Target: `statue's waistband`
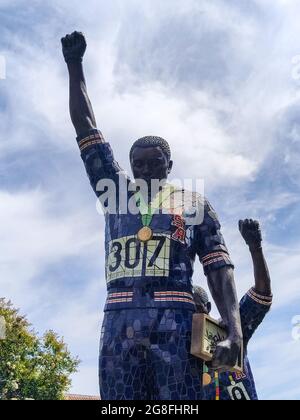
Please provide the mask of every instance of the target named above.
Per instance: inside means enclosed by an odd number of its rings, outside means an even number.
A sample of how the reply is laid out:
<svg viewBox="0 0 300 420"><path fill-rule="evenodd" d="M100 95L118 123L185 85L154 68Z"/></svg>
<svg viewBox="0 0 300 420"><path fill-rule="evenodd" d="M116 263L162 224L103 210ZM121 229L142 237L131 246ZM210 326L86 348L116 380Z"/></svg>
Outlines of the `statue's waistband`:
<svg viewBox="0 0 300 420"><path fill-rule="evenodd" d="M194 310L195 306L193 296L191 293L180 291L169 290L161 291L162 290L151 293L145 293L141 295L140 293L133 291L109 292L106 300L105 311L122 309L145 308L184 308Z"/></svg>

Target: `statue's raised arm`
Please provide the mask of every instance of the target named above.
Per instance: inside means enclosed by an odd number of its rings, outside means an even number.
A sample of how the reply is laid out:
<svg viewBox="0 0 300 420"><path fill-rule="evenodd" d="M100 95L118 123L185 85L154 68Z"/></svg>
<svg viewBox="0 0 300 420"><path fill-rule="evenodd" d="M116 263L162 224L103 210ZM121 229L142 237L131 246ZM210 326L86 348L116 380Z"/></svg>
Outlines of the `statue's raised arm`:
<svg viewBox="0 0 300 420"><path fill-rule="evenodd" d="M70 86L70 96L69 103L71 119L78 136L83 133L96 128L96 121L90 100L89 99L83 70L82 61L87 45L84 35L80 32L75 31L71 34L66 36L61 39L64 58L68 66Z"/></svg>
<svg viewBox="0 0 300 420"><path fill-rule="evenodd" d="M81 155L91 186L103 206L107 196L103 193L106 191L104 186L99 181L111 180L114 184L117 191L119 186L120 175L123 171L115 160L110 145L105 140L100 130L97 129L96 121L90 100L88 96L82 63L83 57L85 53L87 45L84 35L80 32L75 31L71 34L66 36L61 39L63 55L68 67L69 75L69 93L70 97L69 104L71 119L77 134L77 141ZM113 198L112 202L115 202Z"/></svg>

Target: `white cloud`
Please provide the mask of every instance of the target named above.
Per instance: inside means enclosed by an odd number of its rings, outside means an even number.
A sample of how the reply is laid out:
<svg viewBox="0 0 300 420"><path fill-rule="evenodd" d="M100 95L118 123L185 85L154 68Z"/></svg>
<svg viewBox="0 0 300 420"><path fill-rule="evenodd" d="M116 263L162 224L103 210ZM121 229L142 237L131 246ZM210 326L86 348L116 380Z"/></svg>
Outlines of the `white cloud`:
<svg viewBox="0 0 300 420"><path fill-rule="evenodd" d="M1 293L16 299L18 303L22 302L25 293L27 297L26 301L27 306L31 300L36 301L45 287L42 279L45 270L52 265L60 262L69 257L76 256L94 257L101 252L101 246L98 241L98 232L94 230L92 223L87 216L85 212L77 207L72 214L68 213L60 217L50 213L50 209L53 203L48 195L39 190L16 193L0 192L0 215L3 222L0 226L0 235L1 239L0 250L0 265ZM37 276L41 276L40 284L34 286L34 293L30 293L30 289L33 285L33 281ZM52 288L49 283L47 287Z"/></svg>
<svg viewBox="0 0 300 420"><path fill-rule="evenodd" d="M160 51L161 45L167 47L171 46L178 65L186 65L186 51L180 51L180 33L174 32L174 39L162 39L162 43L151 44L164 28L165 20L169 23L183 15L187 19L185 24L192 32L192 38L188 41L194 49L192 55L196 63L213 55L218 65L218 60L226 61L221 52L205 51L205 36L214 29L232 38L227 50L234 51L238 48L244 50L243 40L256 38L254 23L236 19L241 13L232 7L224 7L219 3L204 2L199 13L205 27L191 26L191 11L200 7L193 1L169 15L170 3L154 7L147 19L145 13L149 6L148 1L138 8L139 19L134 27L127 25L136 11L134 1L119 9L116 2L116 13L114 17L117 21L121 9L121 20L115 29L88 31L88 50L86 60L88 84L99 124L113 144L118 144L122 157L135 138L150 132L162 135L169 139L176 157L178 174L183 175L180 167L190 160L190 173L199 172L212 185L236 183L240 179L252 177L257 170L257 164L264 156L262 146L260 156L245 156L250 136L249 129L249 119L256 119L256 126L260 126L256 104L251 99L243 118L241 114L246 102L239 103L248 93L239 81L240 75L232 74L239 83L239 92L226 99L208 86L195 86L192 91L193 83L187 72L177 77L169 68L171 61L166 54L159 54L158 65L166 66L168 78L176 83L166 83L162 73L155 76L156 56L151 55L150 50ZM9 138L9 148L3 143L2 152L22 147L34 147L46 143L63 149L71 147L71 131L67 108L67 70L63 68L63 60L60 50L60 37L57 32L60 24L56 23L55 27L39 24L33 33L39 36L39 43L33 43L31 39L24 40L21 34L14 36L14 52L7 51L7 58L10 63L10 76L15 88L8 91L9 102L13 108L18 123L23 129ZM149 75L145 80L145 68L138 72L138 78L144 83L129 78L136 73L134 67L142 57L146 58ZM219 119L220 113L237 122L239 133L229 130ZM201 81L205 75L200 67L198 76L191 62L191 74ZM70 11L68 3L64 3L58 8L60 16ZM12 125L11 116L2 122L4 132ZM78 5L75 22L81 9L84 22L86 18L86 8ZM252 144L261 143L261 138L252 137ZM219 45L220 38L209 40L213 45ZM103 9L94 3L95 15ZM248 135L243 135L241 128L247 126ZM250 86L251 92L257 91L260 86ZM199 41L202 46L202 52L195 49ZM223 20L222 13L225 9L228 19ZM128 167L128 160L123 158L121 163ZM139 40L141 55L135 44ZM118 88L125 85L125 93ZM24 138L24 129L30 134ZM149 27L149 32L145 26L145 21ZM127 43L123 49L122 41Z"/></svg>
<svg viewBox="0 0 300 420"><path fill-rule="evenodd" d="M97 279L87 281L86 290L82 293L76 293L71 296L54 296L58 308L57 313L49 312L50 317L47 321L43 323L44 328L50 328L62 335L69 347L73 355L78 355L81 362L79 366L79 372L73 375L72 380L72 392L79 394L99 395L98 376L98 353L101 327L103 315L99 316L103 310L103 301L104 295L103 290L105 282L101 283L100 275Z"/></svg>
<svg viewBox="0 0 300 420"><path fill-rule="evenodd" d="M300 372L297 367L299 364L299 357L300 343L292 341L290 325L285 325L277 319L276 328L274 324L266 330L261 325L259 336L254 336L249 346L250 360L254 361L252 367L255 379L261 395L265 398L274 400L279 399L299 399L299 392ZM269 355L268 359L264 355Z"/></svg>

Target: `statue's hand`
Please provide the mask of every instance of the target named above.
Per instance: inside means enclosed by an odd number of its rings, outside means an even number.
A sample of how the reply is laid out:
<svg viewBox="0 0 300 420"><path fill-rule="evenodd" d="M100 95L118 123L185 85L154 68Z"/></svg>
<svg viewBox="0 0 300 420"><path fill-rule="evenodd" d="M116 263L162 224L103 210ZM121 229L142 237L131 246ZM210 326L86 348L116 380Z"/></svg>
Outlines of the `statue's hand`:
<svg viewBox="0 0 300 420"><path fill-rule="evenodd" d="M66 36L61 39L62 45L63 54L66 62L74 61L78 61L81 62L87 47L86 41L84 35L80 32L75 31L71 34Z"/></svg>
<svg viewBox="0 0 300 420"><path fill-rule="evenodd" d="M225 341L219 343L214 354L211 365L213 369L229 370L236 365L241 347L242 339L238 337L234 337L232 338L228 337Z"/></svg>
<svg viewBox="0 0 300 420"><path fill-rule="evenodd" d="M257 249L261 248L262 238L262 236L260 226L258 221L254 221L251 219L248 219L244 220L240 220L239 223L239 228L240 232L246 243L249 247L251 249Z"/></svg>

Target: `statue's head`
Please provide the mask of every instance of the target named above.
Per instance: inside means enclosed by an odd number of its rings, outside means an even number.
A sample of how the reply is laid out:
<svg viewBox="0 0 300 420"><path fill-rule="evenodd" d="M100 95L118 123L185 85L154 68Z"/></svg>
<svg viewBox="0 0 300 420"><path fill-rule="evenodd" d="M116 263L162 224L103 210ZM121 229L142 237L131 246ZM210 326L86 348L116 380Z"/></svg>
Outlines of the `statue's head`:
<svg viewBox="0 0 300 420"><path fill-rule="evenodd" d="M193 289L193 296L196 307L197 314L198 313L204 313L208 315L210 313L211 309L211 303L208 296L206 292L202 287L198 286L194 286Z"/></svg>
<svg viewBox="0 0 300 420"><path fill-rule="evenodd" d="M171 171L174 162L171 159L171 154L170 147L167 141L160 137L148 136L139 139L134 143L130 151L130 161L133 174L135 179L140 179L144 180L149 184L153 179L166 180Z"/></svg>

